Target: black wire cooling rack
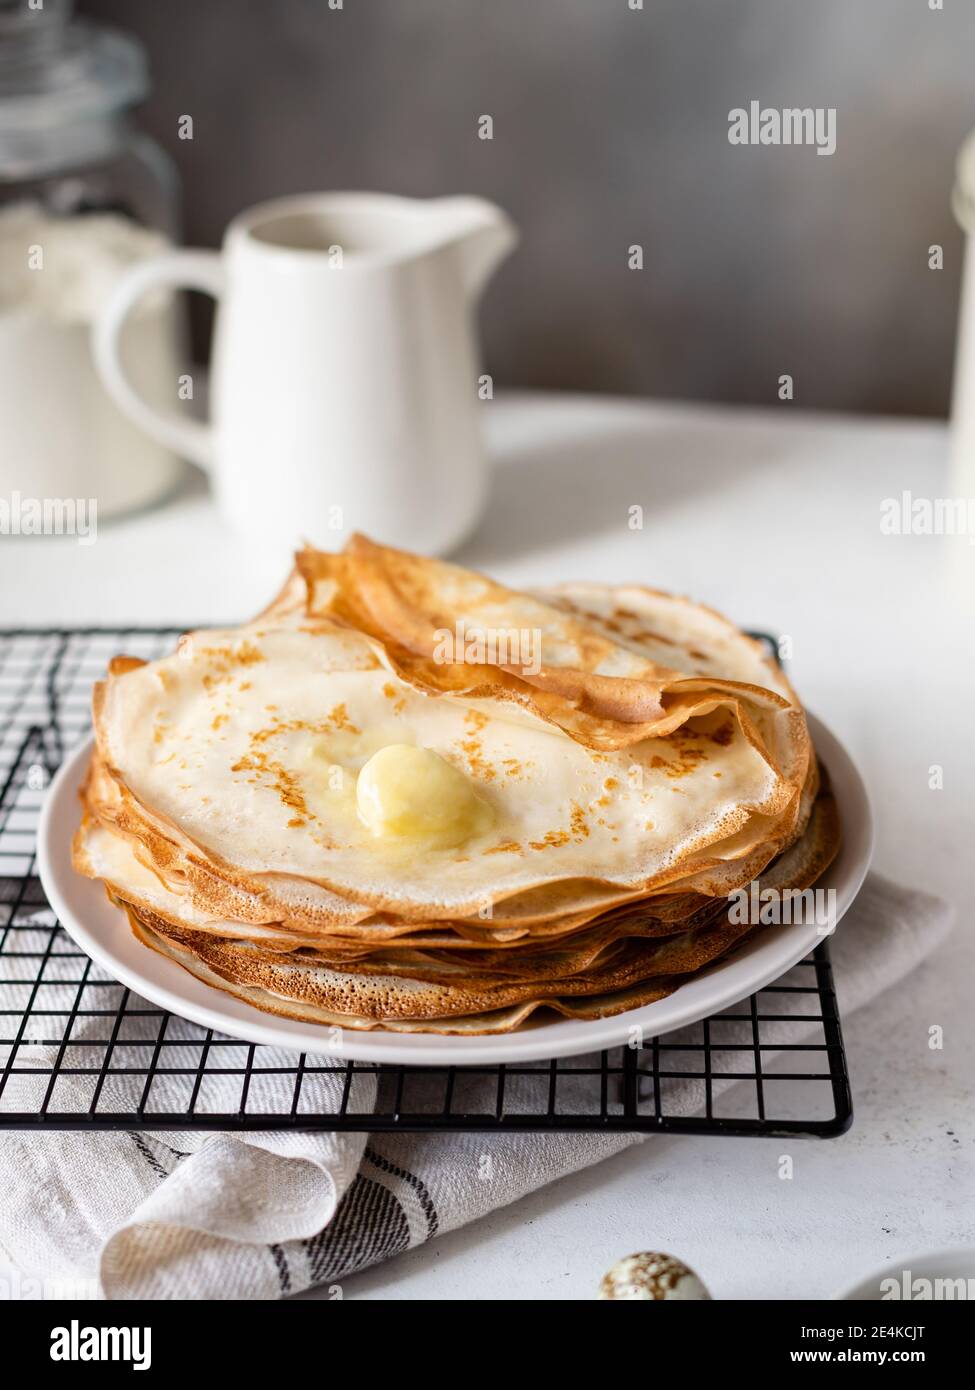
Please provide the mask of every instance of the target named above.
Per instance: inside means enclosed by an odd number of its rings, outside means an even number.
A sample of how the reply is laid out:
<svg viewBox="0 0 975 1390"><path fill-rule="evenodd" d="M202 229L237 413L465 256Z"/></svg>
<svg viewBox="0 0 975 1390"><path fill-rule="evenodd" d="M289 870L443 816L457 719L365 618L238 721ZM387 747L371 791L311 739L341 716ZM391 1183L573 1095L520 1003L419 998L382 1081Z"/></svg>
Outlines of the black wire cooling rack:
<svg viewBox="0 0 975 1390"><path fill-rule="evenodd" d="M341 1131L661 1131L739 1135L835 1136L850 1126L852 1109L840 1024L826 942L781 979L743 1002L680 1033L587 1056L518 1065L431 1068L366 1064L287 1051L233 1039L169 1014L113 980L72 942L46 901L36 871L34 835L46 788L59 763L89 728L90 687L118 651L151 658L171 648L177 630L81 629L0 631L0 1128L95 1130L202 1130L315 1129Z"/></svg>

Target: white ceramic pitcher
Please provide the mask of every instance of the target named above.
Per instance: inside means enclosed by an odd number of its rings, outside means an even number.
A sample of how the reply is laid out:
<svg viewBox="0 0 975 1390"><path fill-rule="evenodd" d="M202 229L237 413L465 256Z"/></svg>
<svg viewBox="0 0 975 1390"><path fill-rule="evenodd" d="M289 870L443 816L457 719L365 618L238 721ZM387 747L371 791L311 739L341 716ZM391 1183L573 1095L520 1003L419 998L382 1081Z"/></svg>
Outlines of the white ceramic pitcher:
<svg viewBox="0 0 975 1390"><path fill-rule="evenodd" d="M95 355L106 386L121 407L152 436L210 471L220 508L236 531L259 542L291 545L303 537L331 548L356 528L387 542L430 553L449 551L476 525L484 501L486 473L479 421L478 368L474 308L490 273L517 240L514 226L500 209L474 196L416 200L374 193L340 193L290 197L259 205L231 222L221 252L180 250L136 266L123 278L95 326ZM156 410L141 398L123 370L119 347L124 321L140 299L157 286L200 289L218 299L211 374L211 421L205 424Z"/></svg>

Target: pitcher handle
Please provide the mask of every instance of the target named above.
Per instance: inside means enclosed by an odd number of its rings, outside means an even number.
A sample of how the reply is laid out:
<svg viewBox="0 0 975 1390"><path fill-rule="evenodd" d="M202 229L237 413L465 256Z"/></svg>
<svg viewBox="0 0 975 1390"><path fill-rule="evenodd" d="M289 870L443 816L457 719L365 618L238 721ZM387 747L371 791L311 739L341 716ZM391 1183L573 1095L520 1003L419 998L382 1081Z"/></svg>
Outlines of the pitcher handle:
<svg viewBox="0 0 975 1390"><path fill-rule="evenodd" d="M149 435L178 455L189 459L208 471L213 467L214 452L212 424L187 418L176 412L157 410L136 391L124 369L121 358L121 335L125 322L135 305L149 290L162 287L173 289L197 289L218 299L224 285L220 253L212 251L175 250L135 265L124 274L114 289L94 325L92 342L95 362L105 388L121 410Z"/></svg>

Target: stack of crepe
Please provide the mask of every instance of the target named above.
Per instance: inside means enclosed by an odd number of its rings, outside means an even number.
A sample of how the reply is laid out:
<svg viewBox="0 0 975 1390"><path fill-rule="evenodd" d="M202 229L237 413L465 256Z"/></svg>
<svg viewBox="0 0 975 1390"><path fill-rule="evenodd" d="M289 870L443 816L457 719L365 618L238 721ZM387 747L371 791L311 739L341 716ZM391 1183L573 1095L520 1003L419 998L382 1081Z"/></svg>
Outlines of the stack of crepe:
<svg viewBox="0 0 975 1390"><path fill-rule="evenodd" d="M273 1014L348 1028L464 1034L502 1033L557 1014L584 1020L612 1015L664 997L759 928L747 913L729 912L728 896L757 880L760 888L805 890L831 861L840 839L836 809L811 747L803 710L784 675L761 647L713 611L655 589L575 584L537 594L516 592L463 568L395 551L356 536L339 555L305 549L279 598L253 622L236 629L192 632L167 656L151 662L117 656L93 696L96 742L73 854L78 871L103 881L139 939L206 982Z"/></svg>

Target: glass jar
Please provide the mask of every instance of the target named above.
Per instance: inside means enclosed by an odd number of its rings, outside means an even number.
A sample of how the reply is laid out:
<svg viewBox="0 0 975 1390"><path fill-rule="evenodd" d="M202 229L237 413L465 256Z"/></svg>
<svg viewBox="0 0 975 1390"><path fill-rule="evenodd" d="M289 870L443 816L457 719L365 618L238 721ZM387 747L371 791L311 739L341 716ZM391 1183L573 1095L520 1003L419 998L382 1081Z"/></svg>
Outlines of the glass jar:
<svg viewBox="0 0 975 1390"><path fill-rule="evenodd" d="M178 181L175 169L165 152L132 122L129 111L149 92L149 76L143 48L135 39L106 27L71 18L72 0L45 0L41 9L33 9L28 0L0 0L0 201L35 199L60 216L101 210L119 212L174 239L179 231Z"/></svg>
<svg viewBox="0 0 975 1390"><path fill-rule="evenodd" d="M37 498L93 498L102 517L143 505L170 488L178 473L177 461L123 419L96 377L89 343L91 326L111 290L113 278L134 261L157 253L177 238L180 220L177 173L166 153L133 122L130 112L149 90L148 68L142 46L123 32L72 17L72 0L0 0L0 490ZM156 302L132 323L131 371L160 406L172 409L176 384L177 318L172 302Z"/></svg>

